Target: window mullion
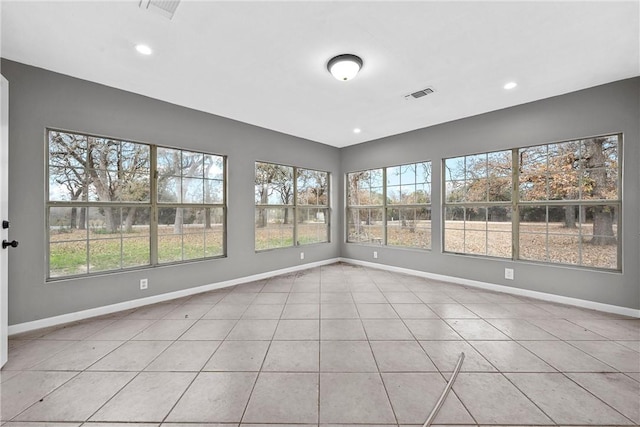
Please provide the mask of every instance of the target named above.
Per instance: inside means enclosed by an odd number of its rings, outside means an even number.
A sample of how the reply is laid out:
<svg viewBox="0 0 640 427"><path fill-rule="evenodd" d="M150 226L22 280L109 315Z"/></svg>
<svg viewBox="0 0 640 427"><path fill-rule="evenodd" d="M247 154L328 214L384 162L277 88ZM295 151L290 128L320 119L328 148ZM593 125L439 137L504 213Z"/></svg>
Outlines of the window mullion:
<svg viewBox="0 0 640 427"><path fill-rule="evenodd" d="M293 180L293 216L293 247L298 246L299 242L298 243L297 210L298 203L297 190L297 178L298 168L293 166L293 174L292 178Z"/></svg>
<svg viewBox="0 0 640 427"><path fill-rule="evenodd" d="M511 154L512 158L512 190L511 194L512 218L512 260L518 260L520 256L519 251L519 235L520 227L519 222L520 218L519 213L519 158L518 149L513 149Z"/></svg>
<svg viewBox="0 0 640 427"><path fill-rule="evenodd" d="M151 144L150 151L150 163L151 167L150 172L150 199L151 203L150 222L150 265L158 265L158 210L157 189L158 181L157 160L157 146Z"/></svg>
<svg viewBox="0 0 640 427"><path fill-rule="evenodd" d="M386 167L382 169L382 198L383 198L382 202L383 210L382 208L383 220L383 245L386 246L387 244L387 238L388 234L387 229L387 169Z"/></svg>

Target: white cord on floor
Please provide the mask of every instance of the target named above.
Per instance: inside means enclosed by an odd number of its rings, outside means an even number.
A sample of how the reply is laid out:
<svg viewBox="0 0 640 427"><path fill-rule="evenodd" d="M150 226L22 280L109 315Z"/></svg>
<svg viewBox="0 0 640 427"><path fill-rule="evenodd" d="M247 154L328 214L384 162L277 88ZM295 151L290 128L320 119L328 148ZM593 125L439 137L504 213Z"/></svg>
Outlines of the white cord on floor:
<svg viewBox="0 0 640 427"><path fill-rule="evenodd" d="M447 396L452 387L455 380L460 370L465 357L464 352L461 352L458 361L454 370L447 384L435 406L429 415L426 421L423 425L423 427L430 427L432 423L437 415Z"/></svg>

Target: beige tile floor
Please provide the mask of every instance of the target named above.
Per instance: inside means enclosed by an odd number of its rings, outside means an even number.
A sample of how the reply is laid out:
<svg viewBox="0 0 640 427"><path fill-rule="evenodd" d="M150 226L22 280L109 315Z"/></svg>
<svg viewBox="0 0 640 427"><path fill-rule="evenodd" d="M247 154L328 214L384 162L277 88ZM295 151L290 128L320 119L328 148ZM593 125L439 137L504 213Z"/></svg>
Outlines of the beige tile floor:
<svg viewBox="0 0 640 427"><path fill-rule="evenodd" d="M57 327L10 337L9 361L0 374L1 421L7 426L120 426L192 426L205 425L256 427L260 425L422 425L441 393L462 350L467 355L460 374L435 423L439 425L640 425L640 320L345 264L335 264Z"/></svg>

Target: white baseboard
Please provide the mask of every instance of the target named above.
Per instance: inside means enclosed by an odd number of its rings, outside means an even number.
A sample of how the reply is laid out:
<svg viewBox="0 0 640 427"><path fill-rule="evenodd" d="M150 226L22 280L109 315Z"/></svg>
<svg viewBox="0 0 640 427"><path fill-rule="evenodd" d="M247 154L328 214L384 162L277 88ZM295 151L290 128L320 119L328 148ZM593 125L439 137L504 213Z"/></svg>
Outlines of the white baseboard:
<svg viewBox="0 0 640 427"><path fill-rule="evenodd" d="M300 265L239 278L157 295L109 305L37 320L8 326L8 335L10 336L43 328L50 327L94 317L105 315L121 311L180 298L204 292L268 278L279 275L290 273L339 262L341 258L334 258L321 261L303 264Z"/></svg>
<svg viewBox="0 0 640 427"><path fill-rule="evenodd" d="M472 287L538 299L544 301L564 304L610 313L632 317L640 318L640 310L624 307L557 295L484 282L436 274L382 264L346 258L340 258L341 262L405 274L426 278L454 283Z"/></svg>

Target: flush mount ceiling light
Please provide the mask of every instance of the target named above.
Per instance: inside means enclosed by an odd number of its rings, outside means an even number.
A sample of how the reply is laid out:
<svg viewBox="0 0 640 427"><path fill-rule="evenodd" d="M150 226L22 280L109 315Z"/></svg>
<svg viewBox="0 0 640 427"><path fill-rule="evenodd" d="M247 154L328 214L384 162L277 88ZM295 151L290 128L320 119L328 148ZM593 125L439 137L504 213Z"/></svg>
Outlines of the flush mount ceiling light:
<svg viewBox="0 0 640 427"><path fill-rule="evenodd" d="M153 51L152 50L148 45L142 44L137 44L135 47L136 51L143 55L151 55Z"/></svg>
<svg viewBox="0 0 640 427"><path fill-rule="evenodd" d="M327 65L328 71L338 80L346 81L355 77L363 65L363 62L361 58L352 54L341 54L330 59Z"/></svg>
<svg viewBox="0 0 640 427"><path fill-rule="evenodd" d="M354 128L353 131L356 135L357 134L361 133L361 129L359 128Z"/></svg>
<svg viewBox="0 0 640 427"><path fill-rule="evenodd" d="M517 85L517 83L515 82L510 82L504 85L504 89L509 90L514 89Z"/></svg>

